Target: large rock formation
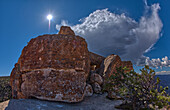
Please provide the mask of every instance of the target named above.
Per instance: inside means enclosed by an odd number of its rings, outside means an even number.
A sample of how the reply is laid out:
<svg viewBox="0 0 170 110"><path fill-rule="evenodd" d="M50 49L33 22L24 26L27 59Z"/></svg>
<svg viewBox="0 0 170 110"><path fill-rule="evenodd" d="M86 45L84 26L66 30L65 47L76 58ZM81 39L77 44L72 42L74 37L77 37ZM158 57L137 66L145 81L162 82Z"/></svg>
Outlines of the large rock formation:
<svg viewBox="0 0 170 110"><path fill-rule="evenodd" d="M82 37L76 36L72 30L68 27L61 27L59 34L47 35L40 36L35 38L31 40L28 44L23 50L21 55L11 74L11 78L12 94L13 98L28 98L35 97L41 99L57 101L70 102L78 102L83 100L84 96L84 92L86 85L86 81L89 74L90 68L90 63L88 50L86 41Z"/></svg>
<svg viewBox="0 0 170 110"><path fill-rule="evenodd" d="M95 93L101 93L104 82L105 84L105 79L112 75L116 71L116 67L121 67L119 66L130 68L125 72L127 72L133 69L133 64L129 61L122 61L118 55L110 55L106 58L96 54L88 51L86 40L81 37L77 36L76 37L74 32L71 28L66 26L62 26L58 34L48 35L39 36L31 40L26 47L24 47L23 51L11 73L10 79L10 83L12 87L12 97L17 99L24 98L30 98L34 97L40 99L55 101L72 102L79 102L83 100L84 96L91 96L94 90ZM88 82L89 84L85 83Z"/></svg>

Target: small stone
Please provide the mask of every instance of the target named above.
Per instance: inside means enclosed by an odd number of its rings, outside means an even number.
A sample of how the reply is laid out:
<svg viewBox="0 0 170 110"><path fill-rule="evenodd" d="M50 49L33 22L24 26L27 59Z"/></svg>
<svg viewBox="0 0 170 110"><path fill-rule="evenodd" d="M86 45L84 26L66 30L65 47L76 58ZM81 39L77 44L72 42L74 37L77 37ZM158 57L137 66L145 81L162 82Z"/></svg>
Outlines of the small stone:
<svg viewBox="0 0 170 110"><path fill-rule="evenodd" d="M85 90L85 96L92 96L93 94L93 89L91 85L89 84L87 84Z"/></svg>
<svg viewBox="0 0 170 110"><path fill-rule="evenodd" d="M107 97L111 99L121 99L121 97L116 95L115 92L111 91L108 91L108 93Z"/></svg>
<svg viewBox="0 0 170 110"><path fill-rule="evenodd" d="M101 87L96 81L93 85L92 83L92 85L94 92L98 94L101 93L102 88Z"/></svg>
<svg viewBox="0 0 170 110"><path fill-rule="evenodd" d="M97 82L99 85L102 85L103 81L103 79L99 74L95 73L91 74L90 78L90 82L93 83Z"/></svg>

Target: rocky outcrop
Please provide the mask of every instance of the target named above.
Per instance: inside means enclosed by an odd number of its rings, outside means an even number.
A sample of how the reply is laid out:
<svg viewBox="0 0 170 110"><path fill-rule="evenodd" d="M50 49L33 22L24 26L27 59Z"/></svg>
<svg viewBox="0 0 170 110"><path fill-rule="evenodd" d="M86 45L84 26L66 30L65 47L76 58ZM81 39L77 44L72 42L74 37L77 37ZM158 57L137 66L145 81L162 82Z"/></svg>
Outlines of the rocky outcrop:
<svg viewBox="0 0 170 110"><path fill-rule="evenodd" d="M73 30L71 30L71 28L67 26L61 26L61 28L58 34L66 35L70 35L75 36L75 34Z"/></svg>
<svg viewBox="0 0 170 110"><path fill-rule="evenodd" d="M105 78L111 77L110 76L114 73L112 72L116 72L116 67L120 67L122 64L120 57L117 55L111 54L113 55L110 55L107 57L105 59L102 63L100 67L100 69L99 74Z"/></svg>
<svg viewBox="0 0 170 110"><path fill-rule="evenodd" d="M62 26L58 34L49 35L45 35L39 36L31 40L26 47L22 50L22 53L14 67L11 73L10 78L10 83L12 87L12 96L14 99L27 98L32 98L32 97L45 100L57 101L68 102L78 102L82 101L85 96L92 96L93 92L98 94L102 92L102 88L105 81L109 77L116 72L116 68L122 66L130 69L124 72L127 72L133 69L133 64L129 61L121 61L120 56L112 54L105 58L105 57L96 54L88 51L86 40L81 37L77 36L76 37L74 32L71 28L66 26ZM114 93L109 92L110 96L114 96Z"/></svg>
<svg viewBox="0 0 170 110"><path fill-rule="evenodd" d="M11 74L11 78L12 94L13 98L28 98L35 97L41 99L57 101L70 102L78 102L83 100L84 96L84 92L86 85L86 81L88 77L90 69L90 65L89 54L86 41L82 37L76 36L72 30L68 27L61 27L59 34L47 35L39 36L31 40L28 44L23 50L18 62L13 70Z"/></svg>
<svg viewBox="0 0 170 110"><path fill-rule="evenodd" d="M23 82L21 86L21 90L24 96L26 96L28 99L31 95L31 97L35 97L39 99L56 101L75 102L77 102L83 100L84 95L84 91L86 83L86 76L84 72L78 72L74 69L42 69L40 70L35 70L22 75L22 78Z"/></svg>
<svg viewBox="0 0 170 110"><path fill-rule="evenodd" d="M26 97L22 94L21 90L22 78L22 74L20 70L20 66L17 62L15 65L15 66L12 71L10 77L10 83L12 90L12 97L15 99L19 97L21 98L25 98Z"/></svg>
<svg viewBox="0 0 170 110"><path fill-rule="evenodd" d="M90 76L90 81L89 81L93 88L94 93L97 93L98 94L102 92L102 87L101 87L103 83L103 79L100 75L96 73L92 73Z"/></svg>
<svg viewBox="0 0 170 110"><path fill-rule="evenodd" d="M129 69L124 72L128 72L132 70L133 70L133 66L131 62L132 61L121 61L120 57L117 55L111 54L113 55L110 55L107 57L105 59L102 63L100 67L100 69L99 73L102 77L107 78L111 76L113 74L115 73L113 72L117 72L116 68L122 66L123 67L127 66L126 67Z"/></svg>
<svg viewBox="0 0 170 110"><path fill-rule="evenodd" d="M100 66L102 62L105 58L105 57L98 55L92 52L89 52L89 55L91 63L90 62L91 68L94 68L91 70L94 70L98 68L100 68Z"/></svg>
<svg viewBox="0 0 170 110"><path fill-rule="evenodd" d="M102 63L100 67L99 74L103 77L104 83L103 83L104 85L112 74L113 76L116 72L117 75L117 71L116 68L121 66L124 67L126 66L129 70L124 71L127 72L128 72L132 70L133 69L133 65L132 65L131 61L121 61L120 57L117 55L111 54L113 55L110 55L107 57L105 59ZM114 91L110 90L108 90L107 89L108 95L107 97L112 99L113 98L119 99L120 97L115 95Z"/></svg>

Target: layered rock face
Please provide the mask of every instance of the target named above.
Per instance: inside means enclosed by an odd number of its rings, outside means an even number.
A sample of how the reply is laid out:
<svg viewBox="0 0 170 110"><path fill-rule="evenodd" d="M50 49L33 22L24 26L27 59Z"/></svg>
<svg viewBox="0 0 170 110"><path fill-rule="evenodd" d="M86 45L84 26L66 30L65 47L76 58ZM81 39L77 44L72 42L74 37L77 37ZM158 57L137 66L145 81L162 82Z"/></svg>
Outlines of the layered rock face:
<svg viewBox="0 0 170 110"><path fill-rule="evenodd" d="M75 36L74 32L68 27L61 27L59 34L50 35L46 35L40 36L31 40L28 44L23 50L21 55L11 74L11 78L12 94L13 98L28 98L35 97L41 99L57 101L70 102L78 102L84 99L84 92L86 85L86 81L89 74L90 68L90 63L86 40L78 36Z"/></svg>

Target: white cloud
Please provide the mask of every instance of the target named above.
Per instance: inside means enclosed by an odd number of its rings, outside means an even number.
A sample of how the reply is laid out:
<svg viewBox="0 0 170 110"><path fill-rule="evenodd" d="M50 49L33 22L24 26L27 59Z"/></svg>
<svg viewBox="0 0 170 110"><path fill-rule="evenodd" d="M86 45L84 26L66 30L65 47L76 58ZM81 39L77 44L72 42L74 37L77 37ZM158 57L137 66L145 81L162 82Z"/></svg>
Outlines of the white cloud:
<svg viewBox="0 0 170 110"><path fill-rule="evenodd" d="M159 68L166 67L170 67L170 61L166 55L163 59L162 57L162 61L160 58L155 59L151 59L151 61L149 57L146 58L146 65L150 65L149 66L158 68L161 67Z"/></svg>
<svg viewBox="0 0 170 110"><path fill-rule="evenodd" d="M135 21L134 19L129 17L124 14L116 14L111 12L107 9L97 10L92 13L88 16L83 19L80 19L81 23L71 26L77 35L79 35L85 38L88 43L89 49L89 50L99 54L105 56L112 54L116 54L120 56L123 60L130 60L134 63L140 65L145 63L146 58L143 54L146 52L150 51L150 50L158 40L160 37L160 33L162 29L163 25L160 18L159 19L158 11L160 8L159 4L154 4L151 6L146 6L145 14L141 17L139 21ZM56 25L56 27L62 26L60 25ZM144 3L147 5L147 2Z"/></svg>
<svg viewBox="0 0 170 110"><path fill-rule="evenodd" d="M147 1L148 0L143 0L146 6L148 6Z"/></svg>
<svg viewBox="0 0 170 110"><path fill-rule="evenodd" d="M59 30L61 26L69 26L68 21L64 20L62 20L60 25L56 25L56 29Z"/></svg>
<svg viewBox="0 0 170 110"><path fill-rule="evenodd" d="M155 75L169 75L170 73L170 71L160 71L155 73L157 74Z"/></svg>

